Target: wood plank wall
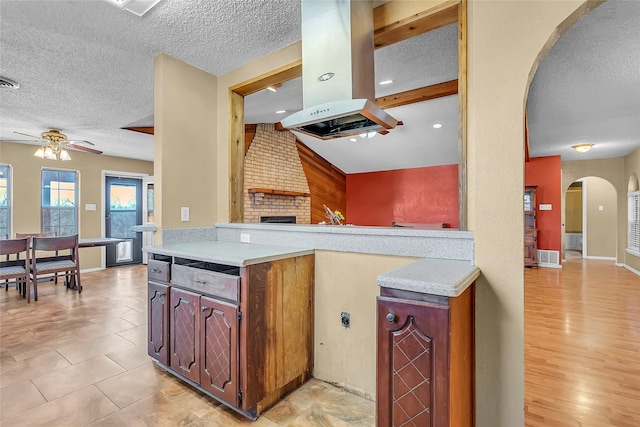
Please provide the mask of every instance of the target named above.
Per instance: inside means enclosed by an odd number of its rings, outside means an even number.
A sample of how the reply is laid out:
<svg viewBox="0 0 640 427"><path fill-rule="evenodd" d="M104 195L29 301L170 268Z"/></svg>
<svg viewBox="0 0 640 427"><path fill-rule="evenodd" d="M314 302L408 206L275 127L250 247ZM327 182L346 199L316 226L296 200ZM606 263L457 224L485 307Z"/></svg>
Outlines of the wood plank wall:
<svg viewBox="0 0 640 427"><path fill-rule="evenodd" d="M323 203L333 210L340 210L348 221L346 209L346 177L345 173L320 156L300 141L296 141L297 148L308 183L311 195L311 224L316 224L322 221L328 221L324 211Z"/></svg>

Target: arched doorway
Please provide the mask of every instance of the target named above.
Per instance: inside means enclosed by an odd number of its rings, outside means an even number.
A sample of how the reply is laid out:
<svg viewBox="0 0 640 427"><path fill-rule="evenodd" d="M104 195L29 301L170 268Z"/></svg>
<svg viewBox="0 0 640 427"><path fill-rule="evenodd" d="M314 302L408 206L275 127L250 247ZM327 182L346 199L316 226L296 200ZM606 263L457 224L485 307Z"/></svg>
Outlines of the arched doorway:
<svg viewBox="0 0 640 427"><path fill-rule="evenodd" d="M614 185L607 180L596 176L587 176L579 179L570 184L564 191L564 251L565 259L576 257L595 259L617 260L618 208L617 204L618 196Z"/></svg>

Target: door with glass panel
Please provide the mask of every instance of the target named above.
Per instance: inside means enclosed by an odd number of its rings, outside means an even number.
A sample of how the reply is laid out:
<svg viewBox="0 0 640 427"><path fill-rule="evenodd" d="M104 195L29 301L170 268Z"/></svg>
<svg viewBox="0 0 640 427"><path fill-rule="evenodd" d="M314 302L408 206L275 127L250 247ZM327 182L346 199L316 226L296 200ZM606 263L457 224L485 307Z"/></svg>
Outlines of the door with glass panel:
<svg viewBox="0 0 640 427"><path fill-rule="evenodd" d="M105 236L126 240L114 246L106 246L106 267L131 264L137 264L142 262L142 242L141 233L131 231L131 227L141 224L143 211L142 194L142 179L106 176L105 225Z"/></svg>

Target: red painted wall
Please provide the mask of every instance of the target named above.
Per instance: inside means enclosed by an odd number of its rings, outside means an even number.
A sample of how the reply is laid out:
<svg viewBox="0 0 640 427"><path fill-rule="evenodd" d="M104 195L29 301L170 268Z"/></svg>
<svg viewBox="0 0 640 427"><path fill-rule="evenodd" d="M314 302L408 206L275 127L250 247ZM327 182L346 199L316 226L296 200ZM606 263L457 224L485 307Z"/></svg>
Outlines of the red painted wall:
<svg viewBox="0 0 640 427"><path fill-rule="evenodd" d="M458 164L440 166L355 174L347 174L347 223L366 226L391 226L392 222L403 222L426 223L446 222L453 228L459 227L458 203Z"/></svg>
<svg viewBox="0 0 640 427"><path fill-rule="evenodd" d="M552 204L552 211L537 211L538 244L538 249L553 250L561 251L561 235L562 231L561 222L561 202L562 198L561 183L561 156L550 156L546 157L531 158L530 161L525 163L525 185L530 186L537 185L536 197L537 207L541 204Z"/></svg>

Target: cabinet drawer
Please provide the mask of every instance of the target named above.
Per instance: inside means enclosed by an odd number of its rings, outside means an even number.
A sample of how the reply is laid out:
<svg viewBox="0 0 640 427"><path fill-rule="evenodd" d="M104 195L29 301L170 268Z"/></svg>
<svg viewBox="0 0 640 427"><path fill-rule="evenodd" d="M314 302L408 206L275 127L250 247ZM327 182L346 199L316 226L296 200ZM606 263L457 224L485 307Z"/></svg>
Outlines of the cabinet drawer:
<svg viewBox="0 0 640 427"><path fill-rule="evenodd" d="M148 259L148 279L157 281L166 282L168 283L170 278L169 274L170 272L170 263L168 262Z"/></svg>
<svg viewBox="0 0 640 427"><path fill-rule="evenodd" d="M172 283L184 288L233 301L239 301L239 292L240 276L227 274L223 272L210 271L183 265L172 264ZM237 271L237 268L229 267L230 271Z"/></svg>

